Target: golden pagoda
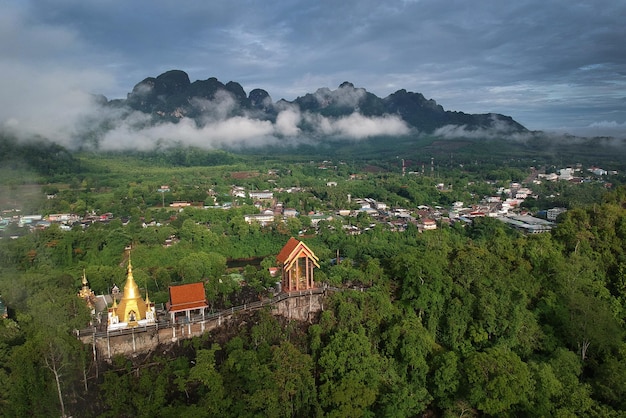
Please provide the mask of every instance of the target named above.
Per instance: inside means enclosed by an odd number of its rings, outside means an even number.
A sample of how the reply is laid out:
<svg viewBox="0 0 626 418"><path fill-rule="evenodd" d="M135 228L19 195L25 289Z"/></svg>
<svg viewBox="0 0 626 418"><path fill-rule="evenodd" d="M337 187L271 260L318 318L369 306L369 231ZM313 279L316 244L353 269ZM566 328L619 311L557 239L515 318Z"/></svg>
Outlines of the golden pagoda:
<svg viewBox="0 0 626 418"><path fill-rule="evenodd" d="M140 294L139 288L134 279L132 271L132 266L129 258L127 273L127 277L122 297L119 304L113 298L113 305L109 310L109 327L114 324L117 327L131 327L155 322L155 308L153 303L148 298L145 302Z"/></svg>
<svg viewBox="0 0 626 418"><path fill-rule="evenodd" d="M78 297L79 297L85 300L88 306L92 311L95 309L95 305L96 299L95 294L90 288L87 281L86 277L85 270L83 270L82 287L78 293Z"/></svg>

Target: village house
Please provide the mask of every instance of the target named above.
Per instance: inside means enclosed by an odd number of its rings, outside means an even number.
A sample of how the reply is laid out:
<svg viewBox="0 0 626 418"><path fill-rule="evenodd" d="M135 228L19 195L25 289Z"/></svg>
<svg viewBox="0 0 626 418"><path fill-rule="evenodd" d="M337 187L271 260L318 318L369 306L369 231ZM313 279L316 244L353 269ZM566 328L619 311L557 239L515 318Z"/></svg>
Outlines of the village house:
<svg viewBox="0 0 626 418"><path fill-rule="evenodd" d="M174 201L176 202L172 202L169 206L173 208L182 208L186 207L191 206L191 202L183 201Z"/></svg>
<svg viewBox="0 0 626 418"><path fill-rule="evenodd" d="M562 207L557 207L549 209L546 212L546 218L550 221L556 221L558 215L567 211L567 209Z"/></svg>
<svg viewBox="0 0 626 418"><path fill-rule="evenodd" d="M297 210L293 208L284 208L283 211L283 216L286 218L290 218L295 217L299 214Z"/></svg>
<svg viewBox="0 0 626 418"><path fill-rule="evenodd" d="M266 190L262 191L252 191L248 192L248 195L250 199L257 200L269 200L273 199L273 192L271 191Z"/></svg>
<svg viewBox="0 0 626 418"><path fill-rule="evenodd" d="M246 198L246 195L245 188L240 186L232 186L230 192L231 196L235 197Z"/></svg>
<svg viewBox="0 0 626 418"><path fill-rule="evenodd" d="M433 230L437 229L437 225L435 220L431 219L424 219L423 221L422 219L421 226L420 224L422 230Z"/></svg>
<svg viewBox="0 0 626 418"><path fill-rule="evenodd" d="M275 221L275 217L274 212L270 210L266 210L259 214L244 215L244 219L249 225L255 222L260 224L261 226L265 226Z"/></svg>

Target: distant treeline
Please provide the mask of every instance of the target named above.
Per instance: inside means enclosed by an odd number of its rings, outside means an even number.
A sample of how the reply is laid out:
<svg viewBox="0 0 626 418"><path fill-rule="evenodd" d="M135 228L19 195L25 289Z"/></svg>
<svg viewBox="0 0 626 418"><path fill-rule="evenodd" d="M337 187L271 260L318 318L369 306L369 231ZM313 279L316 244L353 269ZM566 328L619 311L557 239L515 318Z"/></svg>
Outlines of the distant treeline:
<svg viewBox="0 0 626 418"><path fill-rule="evenodd" d="M43 177L52 178L69 174L80 172L80 162L66 148L42 138L35 138L25 141L19 140L9 135L0 134L0 163L3 169L8 170L21 171L26 170L34 172Z"/></svg>

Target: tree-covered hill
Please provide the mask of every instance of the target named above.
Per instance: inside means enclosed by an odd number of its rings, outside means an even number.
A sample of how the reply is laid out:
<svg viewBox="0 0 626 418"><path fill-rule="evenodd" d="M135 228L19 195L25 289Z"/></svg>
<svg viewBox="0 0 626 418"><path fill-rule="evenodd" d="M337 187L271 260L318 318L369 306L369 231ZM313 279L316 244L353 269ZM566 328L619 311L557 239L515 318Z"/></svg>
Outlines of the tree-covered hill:
<svg viewBox="0 0 626 418"><path fill-rule="evenodd" d="M240 288L225 280L226 260L237 254L263 254L265 268L291 234L281 227L259 230L239 222L233 212L188 210L169 224L148 230L136 222L112 222L82 230L63 231L51 228L13 240L0 240L0 294L10 309L9 318L0 320L0 395L3 416L52 416L64 411L74 416L422 416L622 416L626 408L624 321L626 317L626 190L620 187L593 205L576 207L563 214L555 233L525 236L488 217L464 228L455 225L421 233L415 227L396 233L378 227L360 235L347 235L331 221L322 226L319 234L304 241L322 260L316 279L343 289L329 296L322 314L312 323L288 322L264 312L242 317L225 329L174 347L164 346L145 357L115 359L111 364L92 364L90 347L82 346L71 333L87 321L88 312L76 294L84 270L97 293L122 280L124 249L132 243L135 279L157 299L169 284L204 280L210 302L217 308L232 303ZM241 271L250 287L262 292L270 280L266 270L248 266ZM163 247L162 240L174 234L181 241L170 247ZM338 252L343 259L339 265L330 261Z"/></svg>
<svg viewBox="0 0 626 418"><path fill-rule="evenodd" d="M0 164L5 176L12 171L30 171L38 174L41 179L45 178L49 179L57 177L62 178L67 175L78 172L80 169L79 161L74 157L72 153L62 146L42 138L33 138L29 140L19 140L13 136L6 134L0 133Z"/></svg>

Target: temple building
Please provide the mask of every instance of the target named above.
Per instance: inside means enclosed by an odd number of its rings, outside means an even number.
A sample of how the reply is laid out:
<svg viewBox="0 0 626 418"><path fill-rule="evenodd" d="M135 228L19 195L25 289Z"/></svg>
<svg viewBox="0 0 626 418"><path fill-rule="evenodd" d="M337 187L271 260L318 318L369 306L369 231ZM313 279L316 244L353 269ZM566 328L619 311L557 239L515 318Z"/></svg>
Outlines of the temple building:
<svg viewBox="0 0 626 418"><path fill-rule="evenodd" d="M169 301L167 304L167 309L171 317L172 323L176 322L176 315L179 313L184 313L187 322L190 322L192 312L196 311L201 314L203 318L205 310L208 306L208 302L206 298L204 284L200 282L188 284L178 285L169 287Z"/></svg>
<svg viewBox="0 0 626 418"><path fill-rule="evenodd" d="M116 298L113 298L113 305L108 310L108 330L112 330L154 324L156 319L156 313L154 304L149 299L147 292L145 302L140 294L139 288L135 281L133 276L131 263L129 258L126 282L124 286L123 295L118 305Z"/></svg>
<svg viewBox="0 0 626 418"><path fill-rule="evenodd" d="M285 292L304 290L315 288L313 270L315 267L319 268L319 260L311 250L302 242L292 237L287 243L276 257L282 271L281 290Z"/></svg>

